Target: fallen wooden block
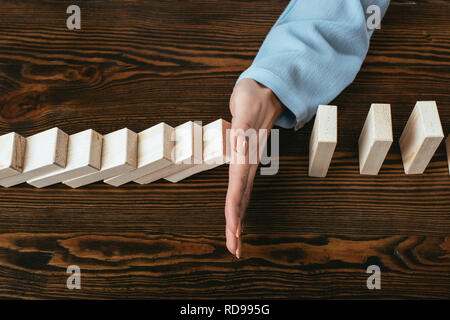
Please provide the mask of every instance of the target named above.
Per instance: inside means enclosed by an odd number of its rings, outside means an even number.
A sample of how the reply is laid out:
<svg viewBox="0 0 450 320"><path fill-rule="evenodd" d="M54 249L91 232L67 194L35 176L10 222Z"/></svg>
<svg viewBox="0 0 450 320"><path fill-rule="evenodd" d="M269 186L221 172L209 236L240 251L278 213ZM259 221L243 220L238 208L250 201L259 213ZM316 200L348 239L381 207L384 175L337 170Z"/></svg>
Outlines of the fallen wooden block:
<svg viewBox="0 0 450 320"><path fill-rule="evenodd" d="M450 135L449 135L446 140L446 149L448 162L449 172L450 174Z"/></svg>
<svg viewBox="0 0 450 320"><path fill-rule="evenodd" d="M405 174L419 174L423 173L444 137L437 106L435 101L418 101L415 106L407 122L399 141Z"/></svg>
<svg viewBox="0 0 450 320"><path fill-rule="evenodd" d="M50 173L65 167L67 155L68 135L56 127L45 131L26 138L25 152L23 170L21 174L16 175L0 180L0 185L7 187L13 186L42 175Z"/></svg>
<svg viewBox="0 0 450 320"><path fill-rule="evenodd" d="M73 188L75 188L106 179L128 172L136 168L137 164L137 134L129 129L125 128L103 136L101 167L100 171L81 176L70 180L64 181L63 183Z"/></svg>
<svg viewBox="0 0 450 320"><path fill-rule="evenodd" d="M390 104L372 104L368 114L358 141L359 149L359 154L360 174L371 175L377 175L391 146L393 141L393 137L391 115L391 108Z"/></svg>
<svg viewBox="0 0 450 320"><path fill-rule="evenodd" d="M337 142L337 106L319 105L310 139L309 152L309 176L316 177L325 177L327 173Z"/></svg>
<svg viewBox="0 0 450 320"><path fill-rule="evenodd" d="M22 173L25 153L26 139L20 135L13 132L0 136L0 179L7 178Z"/></svg>
<svg viewBox="0 0 450 320"><path fill-rule="evenodd" d="M203 171L209 170L226 163L230 162L230 150L229 131L226 131L231 129L231 124L223 119L219 119L203 127L203 159L202 163L167 177L165 179L174 183L178 182L188 177Z"/></svg>
<svg viewBox="0 0 450 320"><path fill-rule="evenodd" d="M138 134L138 162L137 169L108 179L104 180L105 183L115 186L119 186L142 177L169 166L173 163L171 159L171 153L174 147L174 128L164 123L161 123L143 131Z"/></svg>
<svg viewBox="0 0 450 320"><path fill-rule="evenodd" d="M135 180L134 181L140 184L145 184L153 182L162 178L168 177L172 175L190 168L202 162L202 128L200 124L190 121L176 127L174 131L175 132L174 137L175 145L172 151L171 158L175 160L171 165Z"/></svg>
<svg viewBox="0 0 450 320"><path fill-rule="evenodd" d="M78 133L70 135L68 144L67 161L66 167L27 181L27 183L36 187L41 188L88 174L99 170L101 165L102 135L91 129L89 129Z"/></svg>

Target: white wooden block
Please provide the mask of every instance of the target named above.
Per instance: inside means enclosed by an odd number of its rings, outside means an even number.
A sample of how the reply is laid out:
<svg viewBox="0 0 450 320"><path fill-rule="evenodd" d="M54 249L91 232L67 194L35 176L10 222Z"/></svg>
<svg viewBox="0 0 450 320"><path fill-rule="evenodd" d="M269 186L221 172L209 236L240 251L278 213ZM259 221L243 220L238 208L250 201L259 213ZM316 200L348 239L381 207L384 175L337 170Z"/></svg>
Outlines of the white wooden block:
<svg viewBox="0 0 450 320"><path fill-rule="evenodd" d="M23 170L22 174L17 175L0 180L0 185L8 187L22 183L26 181L45 174L50 173L65 167L67 155L68 135L59 129L57 128L53 128L26 138L25 154Z"/></svg>
<svg viewBox="0 0 450 320"><path fill-rule="evenodd" d="M102 153L101 167L100 171L84 175L80 177L65 181L63 183L73 188L75 188L109 178L131 171L137 167L137 134L126 128L121 129L103 136Z"/></svg>
<svg viewBox="0 0 450 320"><path fill-rule="evenodd" d="M391 115L391 108L390 104L372 104L368 114L358 141L359 149L359 155L360 173L368 175L377 175L391 146L393 141L393 137Z"/></svg>
<svg viewBox="0 0 450 320"><path fill-rule="evenodd" d="M437 106L435 101L418 101L415 106L407 122L399 141L405 174L419 174L423 173L444 137Z"/></svg>
<svg viewBox="0 0 450 320"><path fill-rule="evenodd" d="M102 135L91 129L89 129L78 133L70 135L68 144L67 161L66 167L45 175L26 181L30 184L36 187L41 188L74 178L98 171L101 165Z"/></svg>
<svg viewBox="0 0 450 320"><path fill-rule="evenodd" d="M157 171L169 166L173 163L171 159L171 154L175 144L174 141L174 128L164 123L161 123L143 131L138 134L138 166L135 170L104 180L105 183L115 186L119 186Z"/></svg>
<svg viewBox="0 0 450 320"><path fill-rule="evenodd" d="M325 177L327 173L337 142L337 106L319 105L310 139L309 152L309 176L316 177Z"/></svg>
<svg viewBox="0 0 450 320"><path fill-rule="evenodd" d="M202 128L199 124L189 121L175 128L174 133L175 148L173 148L171 158L175 160L171 165L135 180L134 181L140 184L147 184L185 170L194 166L202 162Z"/></svg>
<svg viewBox="0 0 450 320"><path fill-rule="evenodd" d="M26 139L20 135L13 132L0 136L0 179L7 178L22 173L24 160L25 152Z"/></svg>
<svg viewBox="0 0 450 320"><path fill-rule="evenodd" d="M446 149L448 161L449 172L450 174L450 135L449 135L446 140Z"/></svg>
<svg viewBox="0 0 450 320"><path fill-rule="evenodd" d="M231 124L223 119L219 119L203 127L203 162L188 169L164 178L174 183L178 182L188 177L203 171L209 170L229 162L230 160L230 152L231 150L229 138L229 131L226 131L231 129Z"/></svg>

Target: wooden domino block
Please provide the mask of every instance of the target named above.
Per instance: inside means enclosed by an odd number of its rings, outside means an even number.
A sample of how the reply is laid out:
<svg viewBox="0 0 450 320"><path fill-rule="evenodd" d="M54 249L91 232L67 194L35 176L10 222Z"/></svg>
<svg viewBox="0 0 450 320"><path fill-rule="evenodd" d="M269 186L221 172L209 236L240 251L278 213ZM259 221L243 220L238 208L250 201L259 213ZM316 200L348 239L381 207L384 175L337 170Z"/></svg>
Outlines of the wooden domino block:
<svg viewBox="0 0 450 320"><path fill-rule="evenodd" d="M316 177L325 177L327 173L337 142L337 106L319 105L310 139L309 152L309 176Z"/></svg>
<svg viewBox="0 0 450 320"><path fill-rule="evenodd" d="M391 113L391 109L390 104L372 104L368 114L358 141L359 149L359 155L360 173L368 175L377 175L392 144L393 140Z"/></svg>
<svg viewBox="0 0 450 320"><path fill-rule="evenodd" d="M26 139L20 135L13 132L0 136L0 179L7 178L22 173L25 151Z"/></svg>
<svg viewBox="0 0 450 320"><path fill-rule="evenodd" d="M450 135L449 135L446 140L446 149L448 162L449 172L450 174Z"/></svg>
<svg viewBox="0 0 450 320"><path fill-rule="evenodd" d="M26 138L26 142L23 170L21 174L0 180L0 185L7 187L13 186L42 175L50 173L65 167L67 155L68 135L59 129L57 128L53 128Z"/></svg>
<svg viewBox="0 0 450 320"><path fill-rule="evenodd" d="M66 167L45 175L26 181L30 184L36 187L40 188L55 184L67 180L85 175L100 170L101 162L102 140L102 135L91 129L89 129L69 136L67 159Z"/></svg>
<svg viewBox="0 0 450 320"><path fill-rule="evenodd" d="M407 122L399 141L405 174L420 174L424 172L431 159L444 137L437 106L435 101L418 101L415 106Z"/></svg>
<svg viewBox="0 0 450 320"><path fill-rule="evenodd" d="M169 166L173 163L171 158L171 154L175 144L174 141L174 128L164 123L161 123L143 131L138 134L138 164L137 169L105 180L105 183L115 186L119 186L157 171Z"/></svg>
<svg viewBox="0 0 450 320"><path fill-rule="evenodd" d="M137 164L137 134L129 129L125 128L108 134L103 136L101 170L69 180L62 182L65 184L73 188L75 188L106 179L128 172L136 168Z"/></svg>
<svg viewBox="0 0 450 320"><path fill-rule="evenodd" d="M178 182L190 176L203 171L209 170L229 162L230 160L230 153L229 130L227 135L227 130L231 129L231 124L223 119L219 119L203 127L203 162L188 169L164 178L174 183Z"/></svg>
<svg viewBox="0 0 450 320"><path fill-rule="evenodd" d="M202 161L202 126L196 123L189 121L175 128L174 133L175 131L174 137L175 145L172 151L171 158L175 160L171 165L135 180L134 181L140 184L145 184L153 182L162 178L168 177L179 172L189 169Z"/></svg>

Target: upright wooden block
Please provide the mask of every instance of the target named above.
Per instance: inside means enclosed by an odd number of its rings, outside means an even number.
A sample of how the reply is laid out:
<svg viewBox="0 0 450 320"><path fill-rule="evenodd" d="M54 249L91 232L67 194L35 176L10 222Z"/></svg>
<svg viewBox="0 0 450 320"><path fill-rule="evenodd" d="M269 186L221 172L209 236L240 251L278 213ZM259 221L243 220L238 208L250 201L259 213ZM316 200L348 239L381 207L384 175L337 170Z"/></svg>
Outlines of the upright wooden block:
<svg viewBox="0 0 450 320"><path fill-rule="evenodd" d="M175 128L174 133L175 148L173 148L171 158L175 160L171 165L135 180L134 181L140 184L150 183L155 181L172 175L190 168L202 162L202 128L199 124L189 121Z"/></svg>
<svg viewBox="0 0 450 320"><path fill-rule="evenodd" d="M227 135L227 130L231 129L231 124L223 119L219 119L203 127L203 162L190 168L167 177L165 179L174 183L178 182L190 176L203 171L209 170L226 163L230 162L230 150L231 150L229 138L229 131Z"/></svg>
<svg viewBox="0 0 450 320"><path fill-rule="evenodd" d="M22 173L25 151L26 139L20 135L13 132L0 136L0 179L7 178Z"/></svg>
<svg viewBox="0 0 450 320"><path fill-rule="evenodd" d="M444 137L437 106L435 101L418 101L415 106L404 129L399 141L405 174L419 174L423 173L431 159Z"/></svg>
<svg viewBox="0 0 450 320"><path fill-rule="evenodd" d="M108 134L103 137L102 152L101 167L100 171L81 176L70 180L64 181L63 183L73 188L75 188L112 177L128 172L136 168L137 164L137 134L129 129L125 128Z"/></svg>
<svg viewBox="0 0 450 320"><path fill-rule="evenodd" d="M337 106L319 105L310 139L309 152L309 176L316 177L325 177L327 173L337 142Z"/></svg>
<svg viewBox="0 0 450 320"><path fill-rule="evenodd" d="M448 162L449 172L450 174L450 135L449 135L446 140L446 149Z"/></svg>
<svg viewBox="0 0 450 320"><path fill-rule="evenodd" d="M23 171L21 174L0 180L0 185L7 187L13 186L42 175L50 173L65 167L67 155L68 135L59 129L57 128L53 128L26 138L25 153Z"/></svg>
<svg viewBox="0 0 450 320"><path fill-rule="evenodd" d="M171 158L171 154L175 144L174 141L174 128L164 123L161 123L143 131L138 134L138 166L135 170L104 180L105 183L115 186L119 186L157 171L169 166L173 163Z"/></svg>
<svg viewBox="0 0 450 320"><path fill-rule="evenodd" d="M60 182L92 173L100 170L101 162L102 140L102 135L91 129L89 129L69 136L67 159L66 167L45 175L26 181L30 184L36 187L40 188L55 184Z"/></svg>
<svg viewBox="0 0 450 320"><path fill-rule="evenodd" d="M391 108L390 104L372 104L363 127L358 143L359 147L359 153L360 173L368 175L377 175L391 146L393 141L393 137L391 115Z"/></svg>

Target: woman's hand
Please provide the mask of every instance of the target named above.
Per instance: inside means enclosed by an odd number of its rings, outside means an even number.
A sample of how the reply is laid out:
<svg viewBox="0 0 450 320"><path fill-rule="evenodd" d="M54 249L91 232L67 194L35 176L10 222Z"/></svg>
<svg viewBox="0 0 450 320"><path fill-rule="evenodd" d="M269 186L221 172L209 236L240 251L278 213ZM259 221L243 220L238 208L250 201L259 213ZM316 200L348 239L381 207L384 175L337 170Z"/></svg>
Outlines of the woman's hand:
<svg viewBox="0 0 450 320"><path fill-rule="evenodd" d="M246 157L245 163L236 163L232 160L229 167L229 183L227 192L225 209L226 223L226 243L228 250L238 258L242 256L242 248L241 233L243 229L243 221L245 212L249 203L251 193L254 179L258 165L249 163L249 144L247 138L243 135L238 135L231 141L232 147L237 154ZM241 79L235 87L230 99L230 109L232 116L232 131L242 129L244 132L249 129L255 129L257 133L261 129L266 129L269 133L282 110L282 104L270 89L251 79ZM265 146L259 146L261 151Z"/></svg>

